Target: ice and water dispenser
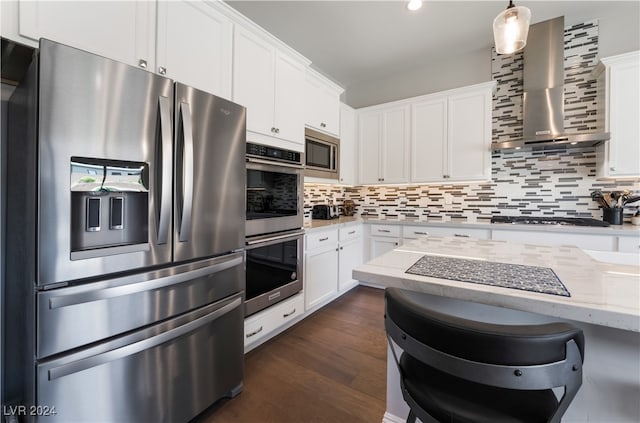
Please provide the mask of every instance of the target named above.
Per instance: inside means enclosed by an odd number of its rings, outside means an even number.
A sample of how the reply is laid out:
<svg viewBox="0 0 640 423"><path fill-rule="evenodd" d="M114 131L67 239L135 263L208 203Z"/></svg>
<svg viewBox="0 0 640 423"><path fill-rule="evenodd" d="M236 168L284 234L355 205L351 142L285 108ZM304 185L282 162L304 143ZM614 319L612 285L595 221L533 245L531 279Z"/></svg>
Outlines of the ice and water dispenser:
<svg viewBox="0 0 640 423"><path fill-rule="evenodd" d="M88 255L82 253L82 257L99 256L115 253L112 247L119 247L148 244L149 217L149 171L147 163L89 158L71 157L71 242L72 260L75 252L93 252Z"/></svg>

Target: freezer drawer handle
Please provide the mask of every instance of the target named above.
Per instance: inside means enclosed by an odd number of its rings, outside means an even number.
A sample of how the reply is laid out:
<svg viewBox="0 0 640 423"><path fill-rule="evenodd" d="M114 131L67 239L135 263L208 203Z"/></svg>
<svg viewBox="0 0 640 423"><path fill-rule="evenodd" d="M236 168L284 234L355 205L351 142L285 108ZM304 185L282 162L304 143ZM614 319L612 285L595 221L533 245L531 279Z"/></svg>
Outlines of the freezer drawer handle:
<svg viewBox="0 0 640 423"><path fill-rule="evenodd" d="M171 181L172 177L172 145L173 143L172 138L169 101L167 97L159 96L159 103L161 138L161 142L158 146L161 151L161 161L159 165L162 174L156 173L156 179L155 184L158 188L156 192L160 206L159 208L157 240L157 244L166 244L168 240L172 187Z"/></svg>
<svg viewBox="0 0 640 423"><path fill-rule="evenodd" d="M180 103L180 122L181 120L184 139L183 146L183 173L181 176L181 184L178 184L178 188L181 192L182 206L179 230L179 241L184 242L188 241L191 230L192 209L193 201L194 179L194 146L190 107L188 103Z"/></svg>
<svg viewBox="0 0 640 423"><path fill-rule="evenodd" d="M55 309L95 301L113 298L161 288L188 281L211 274L213 274L242 264L244 259L242 253L236 253L235 255L228 258L224 261L205 267L177 274L146 281L135 281L131 283L119 286L89 291L81 293L56 296L49 299L49 309Z"/></svg>
<svg viewBox="0 0 640 423"><path fill-rule="evenodd" d="M171 329L156 336L133 343L120 348L103 353L54 368L48 370L49 380L53 380L79 372L83 371L96 366L123 358L168 342L194 331L219 318L242 304L242 300L238 297L211 313L173 329Z"/></svg>

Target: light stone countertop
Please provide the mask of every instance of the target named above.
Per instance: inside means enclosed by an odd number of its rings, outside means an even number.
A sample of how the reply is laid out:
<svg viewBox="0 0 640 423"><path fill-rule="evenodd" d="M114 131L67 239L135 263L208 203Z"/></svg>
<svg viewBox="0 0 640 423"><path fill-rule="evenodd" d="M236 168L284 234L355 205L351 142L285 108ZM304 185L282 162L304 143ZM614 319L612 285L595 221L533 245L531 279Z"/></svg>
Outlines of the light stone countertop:
<svg viewBox="0 0 640 423"><path fill-rule="evenodd" d="M608 227L585 227L565 225L534 225L479 222L463 222L455 221L445 222L438 220L396 219L384 219L362 216L357 216L347 217L343 216L338 219L326 220L311 220L305 223L304 228L307 232L338 225L346 226L347 224L354 223L382 224L399 225L428 226L458 228L471 228L495 230L511 230L554 233L552 232L617 236L636 236L640 237L640 226L634 225L627 223L623 225L612 225Z"/></svg>
<svg viewBox="0 0 640 423"><path fill-rule="evenodd" d="M387 287L396 287L423 292L439 296L534 313L636 332L640 332L640 267L636 266L608 264L594 260L577 247L564 246L560 247L526 245L513 242L469 239L430 237L413 241L355 268L353 272L354 279ZM407 274L406 270L427 253L444 256L551 268L569 291L572 297L548 294Z"/></svg>

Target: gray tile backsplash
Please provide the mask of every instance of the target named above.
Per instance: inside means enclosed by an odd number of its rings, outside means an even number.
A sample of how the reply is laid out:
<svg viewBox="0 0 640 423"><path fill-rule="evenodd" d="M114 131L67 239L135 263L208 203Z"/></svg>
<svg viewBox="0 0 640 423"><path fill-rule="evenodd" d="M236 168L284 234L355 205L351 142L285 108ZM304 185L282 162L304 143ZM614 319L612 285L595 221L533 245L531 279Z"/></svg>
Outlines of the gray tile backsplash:
<svg viewBox="0 0 640 423"><path fill-rule="evenodd" d="M492 178L491 182L437 185L367 186L348 187L337 185L305 184L305 214L308 218L313 204L341 204L344 199L355 200L357 214L384 218L411 218L452 221L484 221L494 215L518 215L602 218L602 212L589 194L597 189L607 192L626 189L640 195L640 181L596 181L596 162L595 147L553 152L526 152L514 151L495 153L492 158ZM568 132L596 130L596 81L589 76L598 61L598 22L595 20L565 28L565 128ZM497 82L493 103L492 137L494 142L507 141L521 136L523 127L522 118L522 90L523 58L521 53L510 55L498 55L492 50L492 76ZM628 208L627 215L633 213L637 204Z"/></svg>

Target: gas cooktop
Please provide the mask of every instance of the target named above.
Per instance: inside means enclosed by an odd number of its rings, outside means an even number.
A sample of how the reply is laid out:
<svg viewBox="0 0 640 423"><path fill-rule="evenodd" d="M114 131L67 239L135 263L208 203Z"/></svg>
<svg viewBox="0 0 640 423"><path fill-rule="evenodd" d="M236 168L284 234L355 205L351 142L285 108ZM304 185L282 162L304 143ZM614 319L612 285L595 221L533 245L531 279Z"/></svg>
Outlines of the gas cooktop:
<svg viewBox="0 0 640 423"><path fill-rule="evenodd" d="M609 223L604 221L591 218L554 217L522 216L492 216L491 223L529 224L556 225L583 226L590 226L605 227L609 226Z"/></svg>

